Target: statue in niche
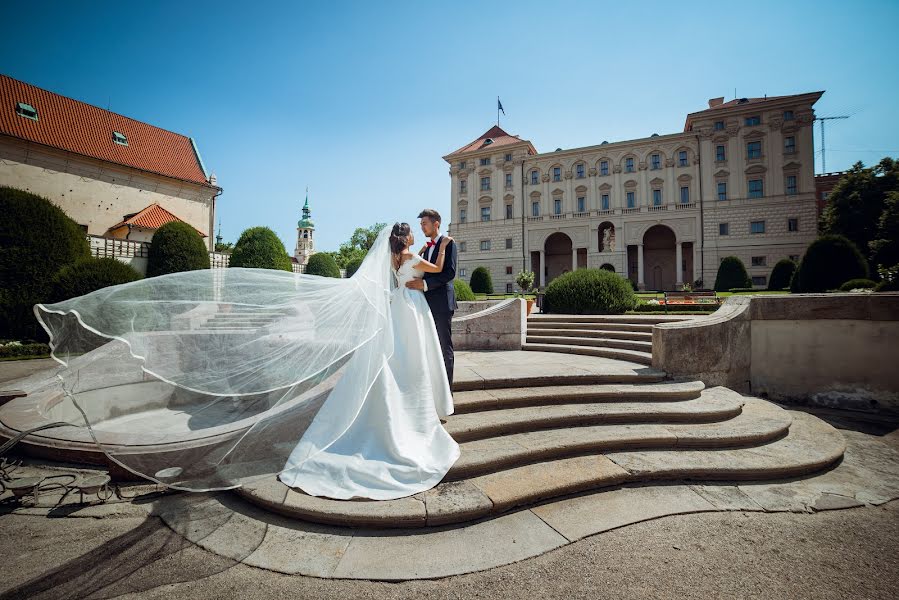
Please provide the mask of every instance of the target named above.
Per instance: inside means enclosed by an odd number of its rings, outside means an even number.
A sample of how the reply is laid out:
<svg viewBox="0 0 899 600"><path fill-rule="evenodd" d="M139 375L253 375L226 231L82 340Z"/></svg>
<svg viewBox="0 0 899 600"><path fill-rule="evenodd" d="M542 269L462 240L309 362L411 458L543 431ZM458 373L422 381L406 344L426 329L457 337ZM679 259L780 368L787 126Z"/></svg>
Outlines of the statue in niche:
<svg viewBox="0 0 899 600"><path fill-rule="evenodd" d="M601 227L599 232L600 236L600 252L610 252L614 250L614 225L608 224Z"/></svg>

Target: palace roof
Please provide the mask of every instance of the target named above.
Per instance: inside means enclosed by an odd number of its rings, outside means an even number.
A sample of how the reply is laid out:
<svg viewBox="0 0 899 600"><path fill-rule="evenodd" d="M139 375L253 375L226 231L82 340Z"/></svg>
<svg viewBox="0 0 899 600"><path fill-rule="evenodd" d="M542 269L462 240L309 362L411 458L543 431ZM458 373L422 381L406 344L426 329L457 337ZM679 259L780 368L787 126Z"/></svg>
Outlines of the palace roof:
<svg viewBox="0 0 899 600"><path fill-rule="evenodd" d="M488 147L492 149L498 147L524 143L528 145L531 154L537 154L536 150L530 141L521 139L516 135L510 135L498 126L494 126L472 142L449 154L444 157L445 160L459 155L484 149Z"/></svg>
<svg viewBox="0 0 899 600"><path fill-rule="evenodd" d="M193 140L186 136L162 129L37 87L0 74L0 134L6 135L100 160L211 187Z"/></svg>

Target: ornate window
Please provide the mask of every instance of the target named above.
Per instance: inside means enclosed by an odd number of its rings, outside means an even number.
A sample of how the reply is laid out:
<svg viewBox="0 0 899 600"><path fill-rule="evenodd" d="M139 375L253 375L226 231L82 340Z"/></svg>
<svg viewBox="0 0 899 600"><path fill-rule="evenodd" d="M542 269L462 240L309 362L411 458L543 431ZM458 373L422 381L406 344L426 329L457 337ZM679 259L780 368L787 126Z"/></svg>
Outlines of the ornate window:
<svg viewBox="0 0 899 600"><path fill-rule="evenodd" d="M557 182L561 181L561 167L553 167L552 170L552 181Z"/></svg>
<svg viewBox="0 0 899 600"><path fill-rule="evenodd" d="M463 179L462 178L459 182L459 192L463 194L467 193L467 180Z"/></svg>
<svg viewBox="0 0 899 600"><path fill-rule="evenodd" d="M539 171L535 169L530 171L530 183L533 185L537 185L539 182Z"/></svg>
<svg viewBox="0 0 899 600"><path fill-rule="evenodd" d="M682 150L678 152L678 162L679 166L684 167L688 166L688 154L686 150Z"/></svg>
<svg viewBox="0 0 899 600"><path fill-rule="evenodd" d="M726 161L726 150L725 145L716 145L716 156L715 160L719 162Z"/></svg>
<svg viewBox="0 0 899 600"><path fill-rule="evenodd" d="M689 204L690 200L689 186L680 186L680 200L681 204Z"/></svg>
<svg viewBox="0 0 899 600"><path fill-rule="evenodd" d="M725 129L725 125L724 121L716 121L714 124L714 128L716 131L720 131Z"/></svg>
<svg viewBox="0 0 899 600"><path fill-rule="evenodd" d="M790 110L785 110L783 113L783 120L785 121L789 121L794 119L794 111Z"/></svg>
<svg viewBox="0 0 899 600"><path fill-rule="evenodd" d="M754 115L745 118L745 126L756 126L760 125L761 120L759 115Z"/></svg>
<svg viewBox="0 0 899 600"><path fill-rule="evenodd" d="M748 182L748 194L749 198L760 198L764 196L763 183L763 179L749 179Z"/></svg>
<svg viewBox="0 0 899 600"><path fill-rule="evenodd" d="M467 209L462 207L459 211L459 216L461 224L462 223L466 223L467 221Z"/></svg>
<svg viewBox="0 0 899 600"><path fill-rule="evenodd" d="M504 159L507 162L511 162L512 160L512 154L510 153L506 153Z"/></svg>
<svg viewBox="0 0 899 600"><path fill-rule="evenodd" d="M585 165L582 163L578 163L575 167L575 174L576 178L581 179L585 177L585 171L586 173Z"/></svg>
<svg viewBox="0 0 899 600"><path fill-rule="evenodd" d="M720 201L727 200L727 183L724 181L718 181L717 184L717 199Z"/></svg>
<svg viewBox="0 0 899 600"><path fill-rule="evenodd" d="M506 204L505 207L505 218L508 219L512 219L513 217L513 205L511 204Z"/></svg>
<svg viewBox="0 0 899 600"><path fill-rule="evenodd" d="M662 206L662 190L657 188L652 190L652 197L654 206Z"/></svg>
<svg viewBox="0 0 899 600"><path fill-rule="evenodd" d="M609 162L606 160L604 160L600 162L600 175L605 176L609 175Z"/></svg>
<svg viewBox="0 0 899 600"><path fill-rule="evenodd" d="M797 175L786 175L785 188L787 195L795 195L798 193L797 184Z"/></svg>
<svg viewBox="0 0 899 600"><path fill-rule="evenodd" d="M482 206L480 210L481 210L481 222L487 222L491 220L490 218L491 214L491 210L490 206Z"/></svg>
<svg viewBox="0 0 899 600"><path fill-rule="evenodd" d="M605 211L610 209L610 195L606 193L601 195L601 210Z"/></svg>
<svg viewBox="0 0 899 600"><path fill-rule="evenodd" d="M532 216L535 217L539 217L540 215L540 202L538 201L532 201Z"/></svg>
<svg viewBox="0 0 899 600"><path fill-rule="evenodd" d="M506 173L505 176L505 187L510 189L513 185L513 177L512 173Z"/></svg>
<svg viewBox="0 0 899 600"><path fill-rule="evenodd" d="M627 157L625 160L625 172L631 173L634 172L634 158L632 157Z"/></svg>
<svg viewBox="0 0 899 600"><path fill-rule="evenodd" d="M578 197L577 198L577 212L581 213L585 212L586 207L585 206L585 198L584 196L580 196Z"/></svg>
<svg viewBox="0 0 899 600"><path fill-rule="evenodd" d="M761 158L761 141L751 141L747 143L747 158L750 159Z"/></svg>
<svg viewBox="0 0 899 600"><path fill-rule="evenodd" d="M626 191L626 208L635 208L636 204L635 203L635 192L631 191Z"/></svg>
<svg viewBox="0 0 899 600"><path fill-rule="evenodd" d="M557 215L561 214L562 210L562 199L557 197L553 199L553 214Z"/></svg>
<svg viewBox="0 0 899 600"><path fill-rule="evenodd" d="M481 185L481 191L490 191L490 178L491 177L487 176L485 177L481 177L480 181Z"/></svg>
<svg viewBox="0 0 899 600"><path fill-rule="evenodd" d="M487 166L491 164L491 159L488 157L484 158L480 158L480 166Z"/></svg>
<svg viewBox="0 0 899 600"><path fill-rule="evenodd" d="M784 139L784 154L794 154L796 150L795 140L795 136L786 136Z"/></svg>
<svg viewBox="0 0 899 600"><path fill-rule="evenodd" d="M657 153L651 155L651 170L657 170L661 168L661 156Z"/></svg>

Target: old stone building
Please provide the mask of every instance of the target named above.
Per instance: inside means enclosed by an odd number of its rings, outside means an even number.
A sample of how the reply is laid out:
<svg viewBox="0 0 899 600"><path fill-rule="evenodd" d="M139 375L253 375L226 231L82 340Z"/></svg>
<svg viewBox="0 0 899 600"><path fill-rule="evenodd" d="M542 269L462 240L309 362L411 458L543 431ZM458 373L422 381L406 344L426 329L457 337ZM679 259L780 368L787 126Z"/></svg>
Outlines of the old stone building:
<svg viewBox="0 0 899 600"><path fill-rule="evenodd" d="M780 258L799 258L817 233L813 140L814 105L823 91L789 96L710 100L706 109L688 115L682 132L539 154L532 143L494 126L474 141L444 157L451 167L451 234L459 241L460 277L467 279L476 266L488 267L498 291L513 291L515 274L522 269L534 271L541 286L568 270L587 267L611 269L636 282L641 289L668 290L699 280L711 286L722 258L735 254L745 263L755 286L765 286L772 267Z"/></svg>
<svg viewBox="0 0 899 600"><path fill-rule="evenodd" d="M28 84L0 74L0 185L23 189L47 198L59 206L90 235L110 239L146 241L163 222L175 219L187 222L203 235L210 251L214 249L213 230L215 219L215 199L223 191L216 185L215 176L207 173L193 139Z"/></svg>

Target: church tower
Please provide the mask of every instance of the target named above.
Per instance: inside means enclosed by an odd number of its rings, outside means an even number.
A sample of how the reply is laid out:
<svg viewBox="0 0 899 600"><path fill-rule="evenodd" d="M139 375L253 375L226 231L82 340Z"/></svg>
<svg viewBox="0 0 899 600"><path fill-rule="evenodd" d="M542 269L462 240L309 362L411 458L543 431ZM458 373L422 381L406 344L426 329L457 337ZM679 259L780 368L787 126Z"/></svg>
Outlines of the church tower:
<svg viewBox="0 0 899 600"><path fill-rule="evenodd" d="M294 255L299 265L306 265L310 256L315 253L313 235L315 229L313 220L310 217L310 211L308 199L308 190L307 188L306 199L302 211L302 217L298 222L297 233L298 231L298 238Z"/></svg>

